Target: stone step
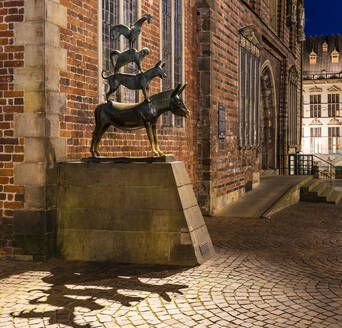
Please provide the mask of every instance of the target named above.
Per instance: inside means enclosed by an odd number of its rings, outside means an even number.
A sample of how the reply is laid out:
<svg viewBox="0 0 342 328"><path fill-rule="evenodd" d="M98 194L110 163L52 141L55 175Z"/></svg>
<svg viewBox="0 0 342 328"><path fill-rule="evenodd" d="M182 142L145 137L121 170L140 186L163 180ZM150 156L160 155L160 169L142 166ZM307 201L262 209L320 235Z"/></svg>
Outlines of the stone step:
<svg viewBox="0 0 342 328"><path fill-rule="evenodd" d="M342 197L342 192L334 190L334 191L327 199L327 203L336 204L337 204L341 201Z"/></svg>
<svg viewBox="0 0 342 328"><path fill-rule="evenodd" d="M320 183L319 179L313 179L311 180L303 186L301 188L302 191L305 192L309 192L314 188Z"/></svg>
<svg viewBox="0 0 342 328"><path fill-rule="evenodd" d="M333 186L328 185L328 187L323 191L324 192L320 194L319 197L320 198L322 202L327 202L328 198L333 194L335 190Z"/></svg>
<svg viewBox="0 0 342 328"><path fill-rule="evenodd" d="M324 182L320 182L309 192L314 193L315 193L317 197L321 195L325 191L328 186L328 184Z"/></svg>

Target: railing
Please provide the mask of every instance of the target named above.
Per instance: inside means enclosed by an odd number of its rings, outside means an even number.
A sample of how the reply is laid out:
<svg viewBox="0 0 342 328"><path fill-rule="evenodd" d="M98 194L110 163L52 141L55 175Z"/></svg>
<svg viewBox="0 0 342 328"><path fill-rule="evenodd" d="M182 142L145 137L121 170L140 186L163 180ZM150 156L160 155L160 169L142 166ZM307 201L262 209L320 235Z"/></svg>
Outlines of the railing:
<svg viewBox="0 0 342 328"><path fill-rule="evenodd" d="M323 178L328 179L331 185L335 177L335 166L331 162L324 159L316 155L312 154L288 154L288 171L289 175L313 175L318 178Z"/></svg>
<svg viewBox="0 0 342 328"><path fill-rule="evenodd" d="M303 74L303 79L306 80L323 79L338 79L342 78L342 72L338 72L340 73L325 73L307 74Z"/></svg>

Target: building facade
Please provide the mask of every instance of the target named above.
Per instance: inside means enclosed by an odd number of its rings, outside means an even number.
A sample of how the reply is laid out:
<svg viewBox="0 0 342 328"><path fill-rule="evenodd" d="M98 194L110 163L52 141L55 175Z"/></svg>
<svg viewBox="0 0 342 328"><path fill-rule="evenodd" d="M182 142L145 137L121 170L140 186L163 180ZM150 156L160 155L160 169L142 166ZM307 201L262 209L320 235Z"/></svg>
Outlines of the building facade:
<svg viewBox="0 0 342 328"><path fill-rule="evenodd" d="M311 154L318 154L326 159L328 158L336 163L342 161L342 144L341 133L342 115L340 102L342 101L341 97L342 87L342 61L340 53L342 49L342 35L311 37L306 40L303 53L303 82L304 108L302 121L303 127L302 144L304 153Z"/></svg>
<svg viewBox="0 0 342 328"><path fill-rule="evenodd" d="M143 61L143 70L153 66L161 59L166 63L165 68L168 77L164 80L154 79L150 87L151 94L173 87L178 83L188 83L183 99L191 111L191 117L186 120L167 115L163 116L158 127L161 149L184 161L203 213L210 214L253 188L263 172L286 173L287 153L300 150L300 109L301 43L303 39L303 22L304 4L302 0L188 0L42 0L5 0L0 3L0 82L1 133L0 172L1 201L0 252L7 254L21 253L42 256L53 253L55 241L58 173L57 162L91 156L89 150L94 122L94 107L103 100L105 87L101 77L102 70L112 71L109 57L111 49L123 50L127 47L126 40L114 41L110 35L110 26L120 23L129 25L144 14L149 12L153 17L150 24L145 23L140 37L135 45L138 49L149 48L150 53ZM152 156L145 131L125 132L111 127L102 140L100 151L103 156ZM142 95L134 91L121 90L119 97L120 101L131 102L142 100ZM136 67L128 66L125 72L133 72Z"/></svg>

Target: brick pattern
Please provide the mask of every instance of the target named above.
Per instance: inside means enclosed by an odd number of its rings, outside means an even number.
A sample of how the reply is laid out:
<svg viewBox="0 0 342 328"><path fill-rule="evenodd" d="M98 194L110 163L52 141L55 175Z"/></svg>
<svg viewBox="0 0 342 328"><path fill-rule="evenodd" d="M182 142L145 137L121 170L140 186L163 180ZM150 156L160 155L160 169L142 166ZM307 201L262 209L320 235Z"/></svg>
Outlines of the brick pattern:
<svg viewBox="0 0 342 328"><path fill-rule="evenodd" d="M62 48L67 49L67 71L60 72L60 91L67 95L67 107L65 115L61 115L60 126L60 131L61 137L67 138L67 151L69 158L79 158L87 153L89 148L92 129L91 123L93 122L93 109L97 103L98 89L98 53L97 44L98 40L97 23L97 12L98 0L85 1L73 0L61 0L59 3L67 8L67 17L68 21L67 28L60 28L60 44Z"/></svg>
<svg viewBox="0 0 342 328"><path fill-rule="evenodd" d="M24 112L24 91L14 89L14 68L24 67L24 47L15 45L15 23L24 21L24 0L21 1L1 1L0 4L0 253L11 253L15 250L12 246L12 226L13 210L24 208L24 187L14 185L14 165L19 162L23 162L24 158L24 139L14 137L14 114Z"/></svg>

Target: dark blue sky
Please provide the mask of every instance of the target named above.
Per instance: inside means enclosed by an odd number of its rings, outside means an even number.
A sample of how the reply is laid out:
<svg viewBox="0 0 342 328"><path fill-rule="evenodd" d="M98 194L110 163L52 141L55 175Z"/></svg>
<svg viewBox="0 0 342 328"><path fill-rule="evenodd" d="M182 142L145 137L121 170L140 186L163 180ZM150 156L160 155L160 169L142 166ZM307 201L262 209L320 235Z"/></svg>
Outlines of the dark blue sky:
<svg viewBox="0 0 342 328"><path fill-rule="evenodd" d="M342 0L304 0L306 20L305 32L307 37L312 36L327 35L342 34Z"/></svg>

